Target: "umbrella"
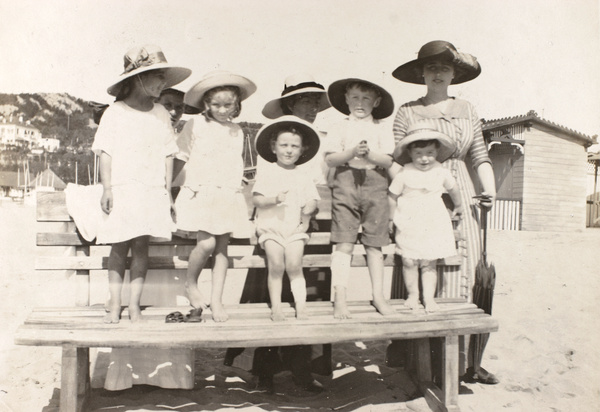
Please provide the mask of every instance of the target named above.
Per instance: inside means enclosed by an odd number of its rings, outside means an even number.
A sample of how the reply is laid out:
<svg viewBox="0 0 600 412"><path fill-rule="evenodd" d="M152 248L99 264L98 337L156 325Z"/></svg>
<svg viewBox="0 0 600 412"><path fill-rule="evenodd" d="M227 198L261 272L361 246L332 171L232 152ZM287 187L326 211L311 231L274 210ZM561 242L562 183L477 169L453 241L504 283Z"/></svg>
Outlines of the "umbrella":
<svg viewBox="0 0 600 412"><path fill-rule="evenodd" d="M494 265L487 262L487 208L481 206L481 226L483 230L483 241L482 254L476 268L473 290L473 303L487 314L491 315L496 274ZM481 363L485 347L489 339L490 333L482 334L472 335L470 340L469 355L472 365L467 372L467 379L473 382L492 384L498 383L496 377L481 367Z"/></svg>

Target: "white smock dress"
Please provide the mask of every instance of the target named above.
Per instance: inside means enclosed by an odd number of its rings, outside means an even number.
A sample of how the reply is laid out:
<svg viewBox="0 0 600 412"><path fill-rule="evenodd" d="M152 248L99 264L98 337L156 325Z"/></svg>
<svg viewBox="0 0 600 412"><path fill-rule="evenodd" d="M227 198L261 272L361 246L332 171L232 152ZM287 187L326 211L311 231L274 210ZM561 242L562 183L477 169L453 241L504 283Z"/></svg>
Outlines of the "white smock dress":
<svg viewBox="0 0 600 412"><path fill-rule="evenodd" d="M440 196L446 191L457 185L450 170L444 168L438 163L431 170L423 171L416 168L412 163L409 163L395 176L388 190L395 195L399 195L394 216L394 223L397 229L396 236L396 252L406 258L415 259L433 260L456 255L455 238L449 213Z"/></svg>

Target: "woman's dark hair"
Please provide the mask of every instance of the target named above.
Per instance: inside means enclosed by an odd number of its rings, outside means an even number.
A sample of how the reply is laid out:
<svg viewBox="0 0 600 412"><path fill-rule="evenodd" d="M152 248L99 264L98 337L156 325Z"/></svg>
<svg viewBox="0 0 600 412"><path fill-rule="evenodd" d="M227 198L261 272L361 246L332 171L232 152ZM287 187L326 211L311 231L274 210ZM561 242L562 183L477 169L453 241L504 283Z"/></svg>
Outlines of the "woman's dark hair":
<svg viewBox="0 0 600 412"><path fill-rule="evenodd" d="M229 91L233 93L236 97L236 106L234 111L232 114L232 118L238 117L241 112L241 92L238 86L225 85L227 86L218 86L211 89L204 93L201 103L202 113L207 120L214 120L213 116L211 115L209 110L206 109L206 107L209 103L214 95L219 92L224 91Z"/></svg>
<svg viewBox="0 0 600 412"><path fill-rule="evenodd" d="M122 101L126 99L131 93L133 89L133 83L134 79L138 76L134 76L123 80L120 84L120 88L115 99L115 102Z"/></svg>
<svg viewBox="0 0 600 412"><path fill-rule="evenodd" d="M427 140L419 140L412 142L408 144L407 149L410 150L413 148L424 148L432 144L434 144L436 148L438 148L439 150L440 144L439 140L435 139L429 139Z"/></svg>
<svg viewBox="0 0 600 412"><path fill-rule="evenodd" d="M284 115L293 115L293 110L292 110L295 105L297 101L301 99L303 95L301 94L298 94L294 95L285 97L280 100L280 104L282 111Z"/></svg>

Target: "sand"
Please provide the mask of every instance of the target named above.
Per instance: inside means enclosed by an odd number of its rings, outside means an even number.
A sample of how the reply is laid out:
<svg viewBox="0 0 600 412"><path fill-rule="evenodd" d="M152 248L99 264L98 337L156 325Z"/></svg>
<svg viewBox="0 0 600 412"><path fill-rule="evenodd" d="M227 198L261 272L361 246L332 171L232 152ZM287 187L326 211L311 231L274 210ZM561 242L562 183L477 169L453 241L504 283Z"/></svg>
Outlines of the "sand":
<svg viewBox="0 0 600 412"><path fill-rule="evenodd" d="M462 411L573 411L594 410L600 397L600 352L596 348L600 341L597 303L600 297L600 229L588 229L579 233L491 231L489 235L489 258L496 266L497 280L493 314L500 322L500 331L493 334L488 344L483 363L487 369L496 373L501 382L497 385L461 384L460 406ZM384 361L386 342L358 342L334 345L335 374L331 377L317 377L326 387L324 394L309 396L295 391L288 372L276 376L277 393L272 395L256 392L249 372L242 368L222 366L223 350L197 351L196 387L193 391L167 390L145 386L119 392L94 389L90 411L123 411L164 410L191 411L260 410L427 411L427 406L404 371L387 367ZM34 208L2 200L0 204L1 314L0 327L4 331L0 338L0 411L57 411L60 388L60 348L17 346L13 344L13 333L34 306L61 306L70 300L72 287L67 275L61 272L35 273L33 268L35 251Z"/></svg>

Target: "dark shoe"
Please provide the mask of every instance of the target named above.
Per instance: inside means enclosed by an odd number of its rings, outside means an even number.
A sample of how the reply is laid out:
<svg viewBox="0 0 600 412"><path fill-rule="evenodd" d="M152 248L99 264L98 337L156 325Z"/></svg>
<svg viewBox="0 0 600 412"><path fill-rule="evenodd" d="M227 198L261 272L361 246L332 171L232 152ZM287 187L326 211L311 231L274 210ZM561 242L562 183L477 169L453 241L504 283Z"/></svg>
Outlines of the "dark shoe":
<svg viewBox="0 0 600 412"><path fill-rule="evenodd" d="M316 358L311 361L311 372L323 376L328 376L332 374L331 357L323 355Z"/></svg>
<svg viewBox="0 0 600 412"><path fill-rule="evenodd" d="M225 366L232 366L236 357L242 353L244 352L245 348L228 348L225 355L224 360L223 362Z"/></svg>
<svg viewBox="0 0 600 412"><path fill-rule="evenodd" d="M499 380L495 376L495 375L491 373L480 367L476 373L473 367L469 367L466 373L463 378L463 381L467 383L477 383L491 385L499 384Z"/></svg>
<svg viewBox="0 0 600 412"><path fill-rule="evenodd" d="M167 323L179 323L184 322L184 317L182 313L178 311L170 313L166 316L165 321Z"/></svg>
<svg viewBox="0 0 600 412"><path fill-rule="evenodd" d="M186 315L185 320L185 322L195 323L202 322L202 315L203 309L201 308L194 308Z"/></svg>
<svg viewBox="0 0 600 412"><path fill-rule="evenodd" d="M274 388L273 377L258 377L257 383L255 389L262 391L263 391L269 394L273 394L274 392Z"/></svg>

